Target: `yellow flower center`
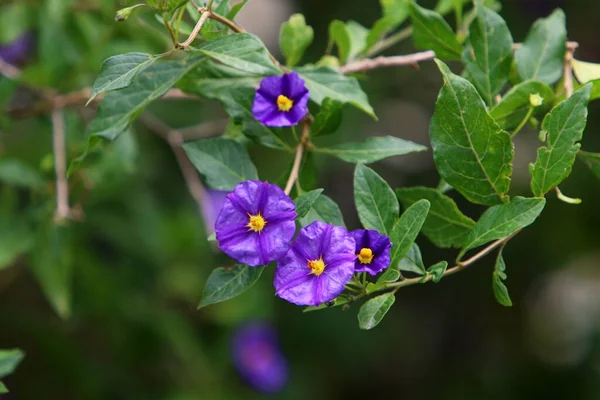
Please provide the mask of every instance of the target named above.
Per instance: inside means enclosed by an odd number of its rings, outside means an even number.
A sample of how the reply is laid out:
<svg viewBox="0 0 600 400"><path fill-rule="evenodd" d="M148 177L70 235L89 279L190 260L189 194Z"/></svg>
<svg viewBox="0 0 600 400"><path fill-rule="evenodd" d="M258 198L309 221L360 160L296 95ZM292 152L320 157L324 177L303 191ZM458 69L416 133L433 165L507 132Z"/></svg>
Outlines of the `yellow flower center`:
<svg viewBox="0 0 600 400"><path fill-rule="evenodd" d="M261 232L267 222L261 215L259 212L257 215L249 215L249 222L246 226L251 230L255 232Z"/></svg>
<svg viewBox="0 0 600 400"><path fill-rule="evenodd" d="M311 269L311 273L317 276L321 275L323 272L325 268L325 264L321 256L320 258L316 260L312 260L308 261L308 268Z"/></svg>
<svg viewBox="0 0 600 400"><path fill-rule="evenodd" d="M281 111L288 112L292 109L294 102L293 100L289 98L284 95L279 95L277 99L277 105L279 110Z"/></svg>
<svg viewBox="0 0 600 400"><path fill-rule="evenodd" d="M360 263L363 264L370 264L372 261L374 256L372 250L369 248L362 248L357 256Z"/></svg>

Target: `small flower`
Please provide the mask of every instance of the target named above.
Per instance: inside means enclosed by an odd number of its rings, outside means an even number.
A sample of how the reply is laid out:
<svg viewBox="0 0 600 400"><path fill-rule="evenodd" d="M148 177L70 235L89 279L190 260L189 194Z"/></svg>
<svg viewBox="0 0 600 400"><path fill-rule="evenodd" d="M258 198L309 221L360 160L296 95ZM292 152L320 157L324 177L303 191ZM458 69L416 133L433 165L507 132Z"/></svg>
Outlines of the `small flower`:
<svg viewBox="0 0 600 400"><path fill-rule="evenodd" d="M355 254L356 254L355 267L355 272L367 272L371 275L375 275L379 272L387 268L390 264L390 254L392 245L388 236L382 235L378 232L374 230L365 230L359 229L352 232L354 238L356 243Z"/></svg>
<svg viewBox="0 0 600 400"><path fill-rule="evenodd" d="M279 347L274 328L269 324L261 322L252 322L241 327L235 332L232 343L232 358L235 366L243 378L253 387L257 390L264 393L276 393L283 389L288 379L288 369L287 362Z"/></svg>
<svg viewBox="0 0 600 400"><path fill-rule="evenodd" d="M0 46L0 59L4 60L7 63L15 65L19 65L30 56L35 46L35 38L32 32L26 32L17 38L12 42Z"/></svg>
<svg viewBox="0 0 600 400"><path fill-rule="evenodd" d="M202 209L206 225L213 231L219 213L222 207L225 200L226 196L229 192L225 191L209 189L207 191L208 197L207 201L202 203Z"/></svg>
<svg viewBox="0 0 600 400"><path fill-rule="evenodd" d="M295 304L315 306L333 300L344 291L346 283L351 279L354 272L354 262L356 257L354 253L355 242L351 234L344 227L336 227L319 221L315 221L306 227L302 228L287 254L279 261L275 272L274 285L278 296Z"/></svg>
<svg viewBox="0 0 600 400"><path fill-rule="evenodd" d="M227 195L217 219L215 227L217 241L221 250L231 257L242 263L252 266L265 265L284 256L289 249L291 240L295 232L295 203L276 185L253 180L240 183L235 187L233 192Z"/></svg>
<svg viewBox="0 0 600 400"><path fill-rule="evenodd" d="M530 105L533 107L538 107L542 105L544 100L540 95L539 93L534 93L536 94L530 94L529 101L530 99Z"/></svg>
<svg viewBox="0 0 600 400"><path fill-rule="evenodd" d="M307 106L309 95L308 89L305 87L305 83L295 71L281 76L274 76L266 77L261 81L260 86L255 95L252 111L254 118L259 121L264 125L274 127L287 127L296 125L304 118L308 111Z"/></svg>

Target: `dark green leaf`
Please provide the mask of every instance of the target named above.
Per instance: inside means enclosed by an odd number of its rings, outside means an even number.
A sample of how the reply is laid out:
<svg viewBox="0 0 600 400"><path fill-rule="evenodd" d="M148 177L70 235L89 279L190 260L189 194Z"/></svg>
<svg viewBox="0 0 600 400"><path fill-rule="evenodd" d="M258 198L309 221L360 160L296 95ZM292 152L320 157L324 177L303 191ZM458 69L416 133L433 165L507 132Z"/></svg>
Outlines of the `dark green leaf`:
<svg viewBox="0 0 600 400"><path fill-rule="evenodd" d="M301 14L295 14L290 17L288 21L283 24L281 28L279 42L281 51L286 58L288 67L292 67L300 61L304 53L314 39L314 32L312 27L306 25L305 17Z"/></svg>
<svg viewBox="0 0 600 400"><path fill-rule="evenodd" d="M325 195L321 194L315 201L306 216L300 219L301 226L306 226L313 222L318 220L330 224L338 226L344 226L344 222L342 214L339 207L335 202Z"/></svg>
<svg viewBox="0 0 600 400"><path fill-rule="evenodd" d="M576 142L581 141L586 124L587 116L587 105L591 92L591 83L587 85L577 91L570 97L555 107L544 119L542 126L543 131L547 132L547 139L546 146L539 148L535 164L530 164L530 172L532 177L531 184L532 192L537 196L542 196L560 183L569 176L578 151L581 145Z"/></svg>
<svg viewBox="0 0 600 400"><path fill-rule="evenodd" d="M342 117L343 103L329 98L325 98L322 103L321 109L317 114L311 127L311 136L314 137L326 135L335 132L339 127L342 121Z"/></svg>
<svg viewBox="0 0 600 400"><path fill-rule="evenodd" d="M323 189L318 189L305 193L304 193L295 199L296 207L297 218L302 218L306 216L312 207L315 202L319 197L323 191Z"/></svg>
<svg viewBox="0 0 600 400"><path fill-rule="evenodd" d="M512 36L505 22L500 15L476 1L476 19L470 24L469 39L469 45L463 53L463 60L474 85L489 106L494 105L494 98L504 87L508 81L512 62L512 49L513 41Z"/></svg>
<svg viewBox="0 0 600 400"><path fill-rule="evenodd" d="M442 278L443 277L448 265L448 261L442 261L437 263L430 267L429 266L428 273L429 273L433 276L432 279L434 283L438 283Z"/></svg>
<svg viewBox="0 0 600 400"><path fill-rule="evenodd" d="M190 0L146 0L146 3L154 10L162 13L169 12L169 13L174 11L178 8L182 6Z"/></svg>
<svg viewBox="0 0 600 400"><path fill-rule="evenodd" d="M410 13L413 25L413 42L418 49L429 50L433 50L439 58L451 60L460 60L463 49L451 28L441 15L434 11L428 10L419 6L412 0L410 1Z"/></svg>
<svg viewBox="0 0 600 400"><path fill-rule="evenodd" d="M538 110L545 111L554 101L554 93L553 88L542 82L530 80L521 83L513 87L501 100L498 104L491 109L490 114L499 125L503 129L507 130L516 128L526 116L531 106L530 99L530 95L538 94L542 97L544 101L542 106L538 107Z"/></svg>
<svg viewBox="0 0 600 400"><path fill-rule="evenodd" d="M586 152L581 150L578 153L579 158L592 172L600 180L600 154Z"/></svg>
<svg viewBox="0 0 600 400"><path fill-rule="evenodd" d="M510 203L492 207L485 211L468 236L467 243L461 253L461 257L466 251L485 244L494 240L504 238L534 222L544 208L546 202L544 198L532 198L514 197Z"/></svg>
<svg viewBox="0 0 600 400"><path fill-rule="evenodd" d="M373 229L383 234L390 234L399 214L399 206L398 201L394 193L385 180L378 175L375 171L359 163L356 167L354 177L354 196L356 207L360 221L365 229Z"/></svg>
<svg viewBox="0 0 600 400"><path fill-rule="evenodd" d="M184 143L183 147L191 162L206 178L208 186L215 189L222 190L232 190L240 182L248 180L257 180L258 176L256 168L252 162L245 148L237 142L229 139L219 138L213 138Z"/></svg>
<svg viewBox="0 0 600 400"><path fill-rule="evenodd" d="M12 374L25 355L23 351L19 349L12 349L8 350L0 350L0 379L10 374Z"/></svg>
<svg viewBox="0 0 600 400"><path fill-rule="evenodd" d="M12 185L32 189L41 189L44 185L44 180L37 170L17 159L4 159L0 161L0 181Z"/></svg>
<svg viewBox="0 0 600 400"><path fill-rule="evenodd" d="M392 136L384 136L382 137L371 137L362 142L356 143L345 143L327 148L315 147L313 151L317 152L329 154L351 163L370 163L382 160L388 157L423 151L428 149L424 146Z"/></svg>
<svg viewBox="0 0 600 400"><path fill-rule="evenodd" d="M518 50L515 57L519 73L522 80L534 79L551 85L558 81L562 75L564 58L566 47L566 29L565 16L562 10L556 9L549 17L537 20L532 27L527 36L523 44Z"/></svg>
<svg viewBox="0 0 600 400"><path fill-rule="evenodd" d="M352 300L348 297L344 295L340 295L332 301L327 303L323 303L317 306L310 306L306 307L303 309L303 313L321 310L347 304Z"/></svg>
<svg viewBox="0 0 600 400"><path fill-rule="evenodd" d="M419 200L408 208L395 224L389 236L392 243L391 258L391 265L395 265L407 255L420 231L423 224L427 217L430 207L429 201L425 200Z"/></svg>
<svg viewBox="0 0 600 400"><path fill-rule="evenodd" d="M420 275L426 275L426 270L422 259L422 255L419 246L415 243L413 243L405 257L401 259L398 265L398 269L401 271L411 272Z"/></svg>
<svg viewBox="0 0 600 400"><path fill-rule="evenodd" d="M504 306L508 307L512 307L512 302L509 296L508 290L503 281L507 278L505 271L506 265L502 255L502 251L500 251L495 264L495 268L493 274L493 287L494 295L498 303Z"/></svg>
<svg viewBox="0 0 600 400"><path fill-rule="evenodd" d="M369 330L378 325L387 313L395 301L395 297L394 293L386 293L373 298L364 303L361 307L358 314L358 320L360 329Z"/></svg>
<svg viewBox="0 0 600 400"><path fill-rule="evenodd" d="M507 200L514 153L511 139L508 133L500 129L488 112L486 106L473 85L463 78L452 73L443 62L436 60L445 82L437 101L434 114L430 126L430 135L435 163L442 178L472 202L487 205L493 205Z"/></svg>
<svg viewBox="0 0 600 400"><path fill-rule="evenodd" d="M2 217L0 220L0 271L5 268L10 267L15 261L19 255L27 252L33 247L35 236L34 232L26 225L22 219L18 218L10 218Z"/></svg>
<svg viewBox="0 0 600 400"><path fill-rule="evenodd" d="M217 268L211 273L206 283L198 309L205 307L209 305L219 303L235 297L243 293L249 289L257 282L266 267L252 267L245 265L237 265L231 268Z"/></svg>

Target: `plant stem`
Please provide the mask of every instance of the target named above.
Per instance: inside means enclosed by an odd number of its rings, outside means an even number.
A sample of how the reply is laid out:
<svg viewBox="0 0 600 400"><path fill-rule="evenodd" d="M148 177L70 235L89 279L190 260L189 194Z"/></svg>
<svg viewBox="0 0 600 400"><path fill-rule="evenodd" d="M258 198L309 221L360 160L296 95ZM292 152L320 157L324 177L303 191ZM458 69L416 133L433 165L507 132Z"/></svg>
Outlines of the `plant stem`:
<svg viewBox="0 0 600 400"><path fill-rule="evenodd" d="M371 49L364 55L367 57L371 57L382 52L391 47L404 40L408 38L412 35L413 30L412 25L382 40L379 44L375 46Z"/></svg>
<svg viewBox="0 0 600 400"><path fill-rule="evenodd" d="M69 218L71 213L69 203L69 189L66 174L66 144L64 118L62 110L57 109L52 112L53 143L53 147L55 163L56 185L56 209L55 218L58 223L63 222Z"/></svg>
<svg viewBox="0 0 600 400"><path fill-rule="evenodd" d="M205 9L199 10L201 14L200 18L188 38L182 43L177 43L176 46L177 48L184 49L190 46L196 38L200 32L203 26L210 16L211 12Z"/></svg>
<svg viewBox="0 0 600 400"><path fill-rule="evenodd" d="M514 138L522 129L532 116L535 109L535 107L531 106L530 107L526 115L511 135L511 138Z"/></svg>
<svg viewBox="0 0 600 400"><path fill-rule="evenodd" d="M284 192L289 195L294 185L298 180L300 171L301 163L305 148L307 146L310 132L310 128L312 121L312 117L308 114L302 121L302 129L303 127L302 135L298 144L296 148L296 153L292 169L285 187Z"/></svg>

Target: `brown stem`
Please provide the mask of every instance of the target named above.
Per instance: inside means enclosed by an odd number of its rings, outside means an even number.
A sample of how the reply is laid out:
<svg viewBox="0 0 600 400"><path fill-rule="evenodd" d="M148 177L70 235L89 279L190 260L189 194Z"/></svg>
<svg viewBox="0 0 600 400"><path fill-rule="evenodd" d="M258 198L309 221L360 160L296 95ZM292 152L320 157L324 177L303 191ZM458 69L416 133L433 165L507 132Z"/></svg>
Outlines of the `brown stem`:
<svg viewBox="0 0 600 400"><path fill-rule="evenodd" d="M190 46L196 38L200 32L203 26L210 16L211 12L205 9L200 9L201 16L188 38L182 43L178 43L177 46L179 48L184 49Z"/></svg>
<svg viewBox="0 0 600 400"><path fill-rule="evenodd" d="M55 218L57 222L62 222L70 217L69 196L69 189L66 174L66 144L64 120L62 110L57 109L52 112L53 144L53 148L55 164L56 184L56 207Z"/></svg>
<svg viewBox="0 0 600 400"><path fill-rule="evenodd" d="M571 47L567 46L567 49L565 53L564 66L564 86L567 98L571 97L574 91L573 75L572 62L574 57L574 53L577 47L578 46Z"/></svg>
<svg viewBox="0 0 600 400"><path fill-rule="evenodd" d="M302 129L303 127L302 135L296 149L296 153L293 165L287 182L285 187L284 192L289 195L295 183L298 181L301 164L302 159L305 148L308 144L308 140L310 132L311 119L310 115L302 121Z"/></svg>
<svg viewBox="0 0 600 400"><path fill-rule="evenodd" d="M365 71L383 67L390 67L410 65L417 65L419 62L431 60L436 57L434 51L426 51L407 55L386 57L382 56L371 59L366 59L349 64L341 67L340 72L344 74L348 74L361 71Z"/></svg>

